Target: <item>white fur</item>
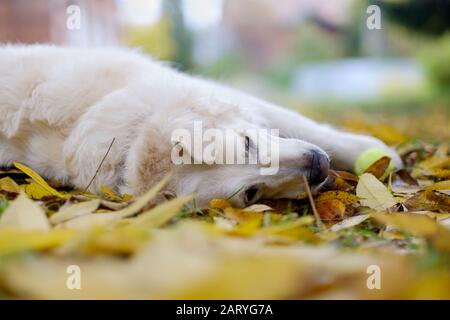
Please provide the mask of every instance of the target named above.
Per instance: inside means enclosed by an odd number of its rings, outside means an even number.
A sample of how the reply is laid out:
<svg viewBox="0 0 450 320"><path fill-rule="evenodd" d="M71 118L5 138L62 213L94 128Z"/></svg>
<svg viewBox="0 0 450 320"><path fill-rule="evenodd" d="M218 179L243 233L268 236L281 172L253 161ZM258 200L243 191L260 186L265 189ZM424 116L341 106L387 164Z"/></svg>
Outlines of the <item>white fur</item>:
<svg viewBox="0 0 450 320"><path fill-rule="evenodd" d="M178 195L196 192L201 205L213 197L227 197L242 186L264 185L261 196L277 198L284 197L293 198L304 189L299 176L306 174L307 166L305 156L312 149L329 151L334 167L349 169L362 151L373 146L384 149L391 154L397 166L402 165L397 154L375 138L345 133L316 123L293 112L212 82L185 75L135 52L123 49L72 49L49 46L7 46L0 46L0 166L11 166L13 161L23 162L47 178L53 178L82 189L86 187L94 175L113 138L117 139L89 190L97 192L101 183L120 191L139 195L172 170L175 176L167 188ZM280 172L274 176L261 176L258 165L173 165L170 158L171 134L175 129L191 127L194 120L201 120L208 128L280 128ZM238 195L235 201L238 205L244 205L242 197Z"/></svg>

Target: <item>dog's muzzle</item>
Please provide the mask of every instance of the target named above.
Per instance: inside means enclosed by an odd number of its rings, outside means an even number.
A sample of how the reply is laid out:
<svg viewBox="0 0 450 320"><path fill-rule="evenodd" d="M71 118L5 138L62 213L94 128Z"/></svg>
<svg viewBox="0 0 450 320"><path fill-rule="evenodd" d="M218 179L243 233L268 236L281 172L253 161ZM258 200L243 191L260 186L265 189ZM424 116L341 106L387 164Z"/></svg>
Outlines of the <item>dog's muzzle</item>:
<svg viewBox="0 0 450 320"><path fill-rule="evenodd" d="M310 185L316 185L322 182L327 178L330 167L330 161L328 156L324 153L320 151L316 150L311 150L310 163L310 168L308 178Z"/></svg>

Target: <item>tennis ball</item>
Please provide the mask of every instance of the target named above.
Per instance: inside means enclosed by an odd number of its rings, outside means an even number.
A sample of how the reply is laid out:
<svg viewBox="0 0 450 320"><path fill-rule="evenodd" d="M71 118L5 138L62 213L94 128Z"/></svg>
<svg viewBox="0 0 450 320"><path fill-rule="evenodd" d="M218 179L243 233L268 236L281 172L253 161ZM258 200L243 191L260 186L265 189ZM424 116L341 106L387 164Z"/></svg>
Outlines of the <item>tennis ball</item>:
<svg viewBox="0 0 450 320"><path fill-rule="evenodd" d="M360 175L375 162L381 158L385 156L391 157L390 156L390 155L382 149L373 147L375 148L373 148L367 149L367 150L360 154L360 156L356 159L355 164L354 170L357 175ZM387 169L386 172L388 174L394 170L394 165L392 160L391 160Z"/></svg>

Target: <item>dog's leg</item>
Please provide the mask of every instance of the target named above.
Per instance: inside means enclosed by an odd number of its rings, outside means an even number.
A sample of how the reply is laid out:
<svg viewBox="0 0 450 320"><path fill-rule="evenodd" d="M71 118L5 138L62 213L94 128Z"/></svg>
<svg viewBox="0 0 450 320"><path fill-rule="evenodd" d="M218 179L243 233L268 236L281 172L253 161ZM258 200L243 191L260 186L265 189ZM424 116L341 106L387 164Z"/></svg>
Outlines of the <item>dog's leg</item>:
<svg viewBox="0 0 450 320"><path fill-rule="evenodd" d="M339 169L351 170L358 156L364 151L372 147L377 147L387 152L391 157L396 167L399 168L402 166L402 161L396 152L387 146L379 139L369 136L354 134L338 130L326 125L320 124L293 111L270 105L267 105L263 108L270 123L270 127L280 129L280 135L291 138L295 138L307 141L316 145L322 148L330 155L332 168Z"/></svg>
<svg viewBox="0 0 450 320"><path fill-rule="evenodd" d="M96 104L90 107L78 120L64 144L63 153L66 168L71 183L78 188L83 189L89 186L88 191L97 192L101 183L113 189L121 188L123 168L126 154L133 136L136 125L143 117L138 108L141 103L123 91L117 91L106 96ZM134 106L135 112L130 112ZM89 184L95 176L95 179Z"/></svg>

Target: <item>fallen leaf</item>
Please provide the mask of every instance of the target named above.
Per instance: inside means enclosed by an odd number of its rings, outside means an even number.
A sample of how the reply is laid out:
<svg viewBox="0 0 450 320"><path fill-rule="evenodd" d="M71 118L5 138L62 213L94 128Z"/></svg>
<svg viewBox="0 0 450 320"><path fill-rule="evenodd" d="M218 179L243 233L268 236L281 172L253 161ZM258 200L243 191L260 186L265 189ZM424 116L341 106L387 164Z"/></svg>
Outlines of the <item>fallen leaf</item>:
<svg viewBox="0 0 450 320"><path fill-rule="evenodd" d="M330 170L330 174L334 176L342 178L343 180L357 183L359 179L355 174L345 171L334 170Z"/></svg>
<svg viewBox="0 0 450 320"><path fill-rule="evenodd" d="M428 171L430 172L425 174L425 175L430 176L435 178L444 179L450 179L450 169L433 169Z"/></svg>
<svg viewBox="0 0 450 320"><path fill-rule="evenodd" d="M370 216L382 224L393 226L398 228L417 237L424 237L430 240L438 248L446 251L450 251L450 231L440 225L434 220L425 215L412 214L408 213L393 213L389 214L373 213Z"/></svg>
<svg viewBox="0 0 450 320"><path fill-rule="evenodd" d="M358 201L360 199L356 196L348 192L337 190L339 191L328 191L323 193L318 197L315 200L316 202L335 199L340 201L345 205L350 205L353 203Z"/></svg>
<svg viewBox="0 0 450 320"><path fill-rule="evenodd" d="M98 199L89 201L81 202L73 204L67 204L61 208L58 212L52 215L49 220L53 224L58 224L80 216L91 214L96 211L100 204L100 200Z"/></svg>
<svg viewBox="0 0 450 320"><path fill-rule="evenodd" d="M401 180L407 184L415 186L418 186L419 184L417 180L412 177L409 173L409 172L404 169L399 169L401 170L397 170L395 173Z"/></svg>
<svg viewBox="0 0 450 320"><path fill-rule="evenodd" d="M232 207L228 200L222 199L212 199L210 202L210 207L213 209L223 210L227 208Z"/></svg>
<svg viewBox="0 0 450 320"><path fill-rule="evenodd" d="M440 210L450 212L450 196L444 193L438 191L430 190L424 190L417 193L402 203L407 208L412 211L423 211L427 210L431 211Z"/></svg>
<svg viewBox="0 0 450 320"><path fill-rule="evenodd" d="M120 219L126 218L136 214L150 202L167 183L170 179L172 175L168 175L142 196L138 198L132 203L128 206L124 208L114 212L108 213L96 213L84 215L77 217L59 225L61 228L65 228L82 229L89 228L95 225L104 225L109 224Z"/></svg>
<svg viewBox="0 0 450 320"><path fill-rule="evenodd" d="M54 194L39 184L35 182L28 183L30 184L25 185L25 192L29 198L36 200L40 200L44 197L51 196L55 195Z"/></svg>
<svg viewBox="0 0 450 320"><path fill-rule="evenodd" d="M362 214L364 215L359 215L347 218L344 220L332 226L330 229L332 232L336 232L345 229L350 228L356 226L360 224L369 218L371 216L368 214Z"/></svg>
<svg viewBox="0 0 450 320"><path fill-rule="evenodd" d="M384 185L384 184L371 174L365 173L361 175L356 189L356 194L360 199L361 204L370 208L380 210L389 208L396 204L396 202L393 196Z"/></svg>
<svg viewBox="0 0 450 320"><path fill-rule="evenodd" d="M63 198L67 197L53 188L39 175L30 168L20 163L14 162L15 167L20 170L34 180L34 182L41 186L43 188L49 193L56 196Z"/></svg>
<svg viewBox="0 0 450 320"><path fill-rule="evenodd" d="M19 186L14 180L9 177L5 177L0 179L0 190L4 190L4 191L16 193L20 193L21 190Z"/></svg>
<svg viewBox="0 0 450 320"><path fill-rule="evenodd" d="M131 196L127 195L125 195L122 197L118 195L112 190L105 185L101 185L100 188L107 200L118 202L125 202L130 200L131 198Z"/></svg>
<svg viewBox="0 0 450 320"><path fill-rule="evenodd" d="M263 213L259 212L246 211L241 209L231 208L226 208L224 211L226 217L232 220L242 224L242 223L246 223L250 221L257 221L259 225L262 222L263 218Z"/></svg>
<svg viewBox="0 0 450 320"><path fill-rule="evenodd" d="M386 178L387 174L386 172L391 162L391 158L387 156L383 156L368 167L364 172L364 173L368 173L373 175L374 176L378 179L383 180Z"/></svg>
<svg viewBox="0 0 450 320"><path fill-rule="evenodd" d="M258 212L273 211L273 209L269 206L262 204L254 204L252 205L247 207L243 209L243 211Z"/></svg>
<svg viewBox="0 0 450 320"><path fill-rule="evenodd" d="M344 218L346 208L344 203L337 199L327 199L329 200L316 201L316 207L317 211L321 219L324 223L330 223L342 220L343 216Z"/></svg>
<svg viewBox="0 0 450 320"><path fill-rule="evenodd" d="M424 190L450 190L450 180L444 180L446 181L441 181L427 186L422 189Z"/></svg>
<svg viewBox="0 0 450 320"><path fill-rule="evenodd" d="M131 222L132 225L144 227L149 228L154 228L162 226L175 216L185 204L189 201L193 199L192 195L182 197L173 199L167 202L161 204L139 215L138 217L134 218Z"/></svg>
<svg viewBox="0 0 450 320"><path fill-rule="evenodd" d="M310 230L309 226L313 223L314 219L310 216L305 216L294 221L290 222L281 223L273 226L261 228L254 231L253 235L257 236L272 237L274 236L278 238L279 237L290 240L298 241L298 240L307 242L308 243L316 243L320 242L320 238L316 234Z"/></svg>
<svg viewBox="0 0 450 320"><path fill-rule="evenodd" d="M72 238L76 234L70 230L52 230L46 231L30 230L8 229L0 229L0 257L2 256L11 254L26 250L44 250L60 246L64 244Z"/></svg>
<svg viewBox="0 0 450 320"><path fill-rule="evenodd" d="M44 211L38 204L31 200L22 192L14 201L10 202L9 206L1 216L0 219L0 228L15 228L23 230L41 230L46 231L50 229L50 224Z"/></svg>

